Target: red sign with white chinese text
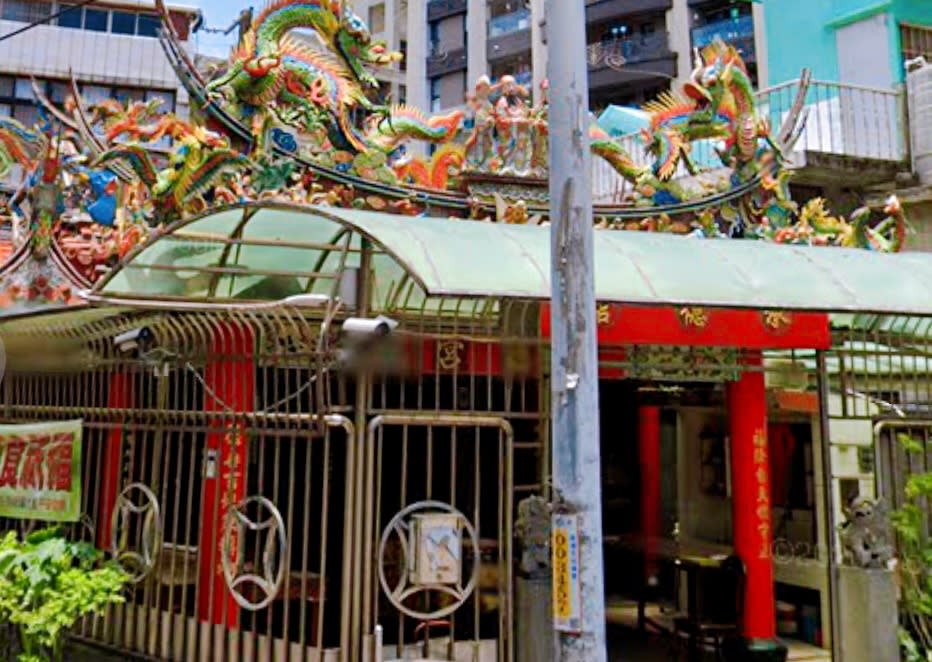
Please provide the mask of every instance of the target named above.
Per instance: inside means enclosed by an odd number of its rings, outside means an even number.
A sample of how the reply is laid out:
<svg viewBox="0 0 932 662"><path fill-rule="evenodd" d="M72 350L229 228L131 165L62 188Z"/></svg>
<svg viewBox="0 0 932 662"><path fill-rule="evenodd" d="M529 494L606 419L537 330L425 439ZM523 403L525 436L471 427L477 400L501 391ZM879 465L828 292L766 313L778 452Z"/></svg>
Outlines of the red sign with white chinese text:
<svg viewBox="0 0 932 662"><path fill-rule="evenodd" d="M77 522L81 515L81 453L82 421L21 425L0 425L0 517L58 522Z"/></svg>

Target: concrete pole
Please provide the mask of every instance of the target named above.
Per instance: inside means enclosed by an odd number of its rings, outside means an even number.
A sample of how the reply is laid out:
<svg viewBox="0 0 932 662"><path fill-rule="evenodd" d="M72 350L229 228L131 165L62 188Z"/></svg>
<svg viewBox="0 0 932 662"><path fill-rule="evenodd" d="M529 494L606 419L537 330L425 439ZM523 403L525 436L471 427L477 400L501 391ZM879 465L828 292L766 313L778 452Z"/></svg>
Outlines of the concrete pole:
<svg viewBox="0 0 932 662"><path fill-rule="evenodd" d="M666 15L666 21L670 50L677 56L676 76L672 86L678 90L683 83L687 82L693 69L693 57L691 41L691 14L688 4L688 0L674 0Z"/></svg>
<svg viewBox="0 0 932 662"><path fill-rule="evenodd" d="M396 51L400 50L396 20L398 11L397 6L397 1L389 0L385 4L385 28L383 37L387 44L389 51ZM388 79L390 82L390 93L392 102L398 102L399 86L399 82L402 78L399 65L396 63L390 66L392 73Z"/></svg>
<svg viewBox="0 0 932 662"><path fill-rule="evenodd" d="M547 32L546 16L544 10L545 0L531 0L531 23L533 94L533 100L536 105L542 101L542 94L541 85L547 76L548 60L548 54L546 42Z"/></svg>
<svg viewBox="0 0 932 662"><path fill-rule="evenodd" d="M467 17L467 76L466 85L468 90L472 90L480 77L489 73L488 65L487 48L488 0L468 0Z"/></svg>
<svg viewBox="0 0 932 662"><path fill-rule="evenodd" d="M591 200L587 61L585 51L585 3L565 0L548 0L550 105L550 175L552 272L552 350L553 472L555 512L575 522L575 532L569 531L570 570L561 580L558 566L554 570L554 616L573 614L555 636L556 659L562 662L603 662L606 657L603 569L598 371L593 251L594 232ZM573 596L572 605L561 601L561 589ZM554 546L555 561L559 561L559 546Z"/></svg>
<svg viewBox="0 0 932 662"><path fill-rule="evenodd" d="M752 12L754 28L754 35L755 49L757 61L758 85L758 89L762 90L770 86L769 77L769 57L765 8L763 4L754 3L752 6Z"/></svg>
<svg viewBox="0 0 932 662"><path fill-rule="evenodd" d="M430 112L430 100L427 76L428 40L427 9L426 0L408 0L407 31L406 80L407 97L406 101L408 105L426 112ZM426 151L424 144L419 141L407 144L408 153L416 155L424 155Z"/></svg>

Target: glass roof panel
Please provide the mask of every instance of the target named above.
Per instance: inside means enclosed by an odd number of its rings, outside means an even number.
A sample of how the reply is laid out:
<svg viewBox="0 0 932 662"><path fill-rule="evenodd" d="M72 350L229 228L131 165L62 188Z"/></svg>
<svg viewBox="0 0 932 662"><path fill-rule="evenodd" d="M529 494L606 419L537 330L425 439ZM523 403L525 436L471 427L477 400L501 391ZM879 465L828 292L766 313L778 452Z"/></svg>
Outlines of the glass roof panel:
<svg viewBox="0 0 932 662"><path fill-rule="evenodd" d="M223 265L226 269L239 268L243 275L225 274L215 293L220 298L274 300L306 292L311 284L311 291L330 292L339 267L339 259L349 231L341 224L316 216L273 209L264 209L253 214L241 231L242 244L232 245Z"/></svg>
<svg viewBox="0 0 932 662"><path fill-rule="evenodd" d="M248 300L254 301L277 300L307 292L328 294L332 291L347 245L351 252L345 256L346 267L358 267L361 237L344 224L312 213L283 209L237 209L198 219L157 240L138 254L103 285L102 293L109 295L129 295Z"/></svg>
<svg viewBox="0 0 932 662"><path fill-rule="evenodd" d="M182 228L180 232L187 234L197 234L216 235L226 237L231 236L240 224L243 218L244 210L240 209L236 209L223 212L200 219Z"/></svg>
<svg viewBox="0 0 932 662"><path fill-rule="evenodd" d="M108 293L131 293L141 295L161 295L173 297L185 297L200 298L207 295L212 275L204 269L219 265L225 247L222 243L199 240L183 239L172 236L166 236L145 249L138 255L108 283L104 291Z"/></svg>

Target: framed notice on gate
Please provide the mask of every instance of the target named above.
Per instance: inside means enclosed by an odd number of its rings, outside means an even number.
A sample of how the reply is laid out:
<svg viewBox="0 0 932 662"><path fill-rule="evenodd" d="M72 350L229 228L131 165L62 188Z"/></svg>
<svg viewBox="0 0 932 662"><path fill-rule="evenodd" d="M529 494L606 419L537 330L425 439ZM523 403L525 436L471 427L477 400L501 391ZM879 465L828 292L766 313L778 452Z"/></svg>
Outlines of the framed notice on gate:
<svg viewBox="0 0 932 662"><path fill-rule="evenodd" d="M553 602L554 626L557 631L572 633L582 632L581 596L580 592L578 515L556 514L552 518Z"/></svg>
<svg viewBox="0 0 932 662"><path fill-rule="evenodd" d="M0 425L0 517L58 522L74 522L79 520L81 512L81 455L82 421L74 421L20 425Z"/></svg>

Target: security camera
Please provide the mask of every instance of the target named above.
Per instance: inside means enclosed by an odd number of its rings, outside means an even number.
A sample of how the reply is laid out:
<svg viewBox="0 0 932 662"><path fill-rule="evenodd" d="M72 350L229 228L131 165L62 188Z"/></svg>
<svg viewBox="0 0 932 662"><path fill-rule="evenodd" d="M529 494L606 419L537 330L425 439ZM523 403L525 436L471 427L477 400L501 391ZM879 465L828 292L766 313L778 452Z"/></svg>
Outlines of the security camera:
<svg viewBox="0 0 932 662"><path fill-rule="evenodd" d="M152 331L147 327L142 327L122 333L116 336L113 341L116 348L121 352L128 353L138 349L145 349L154 337Z"/></svg>
<svg viewBox="0 0 932 662"><path fill-rule="evenodd" d="M359 338L377 338L384 337L390 334L398 327L399 323L392 319L381 315L375 318L349 318L344 321L342 327L342 333L348 336Z"/></svg>

